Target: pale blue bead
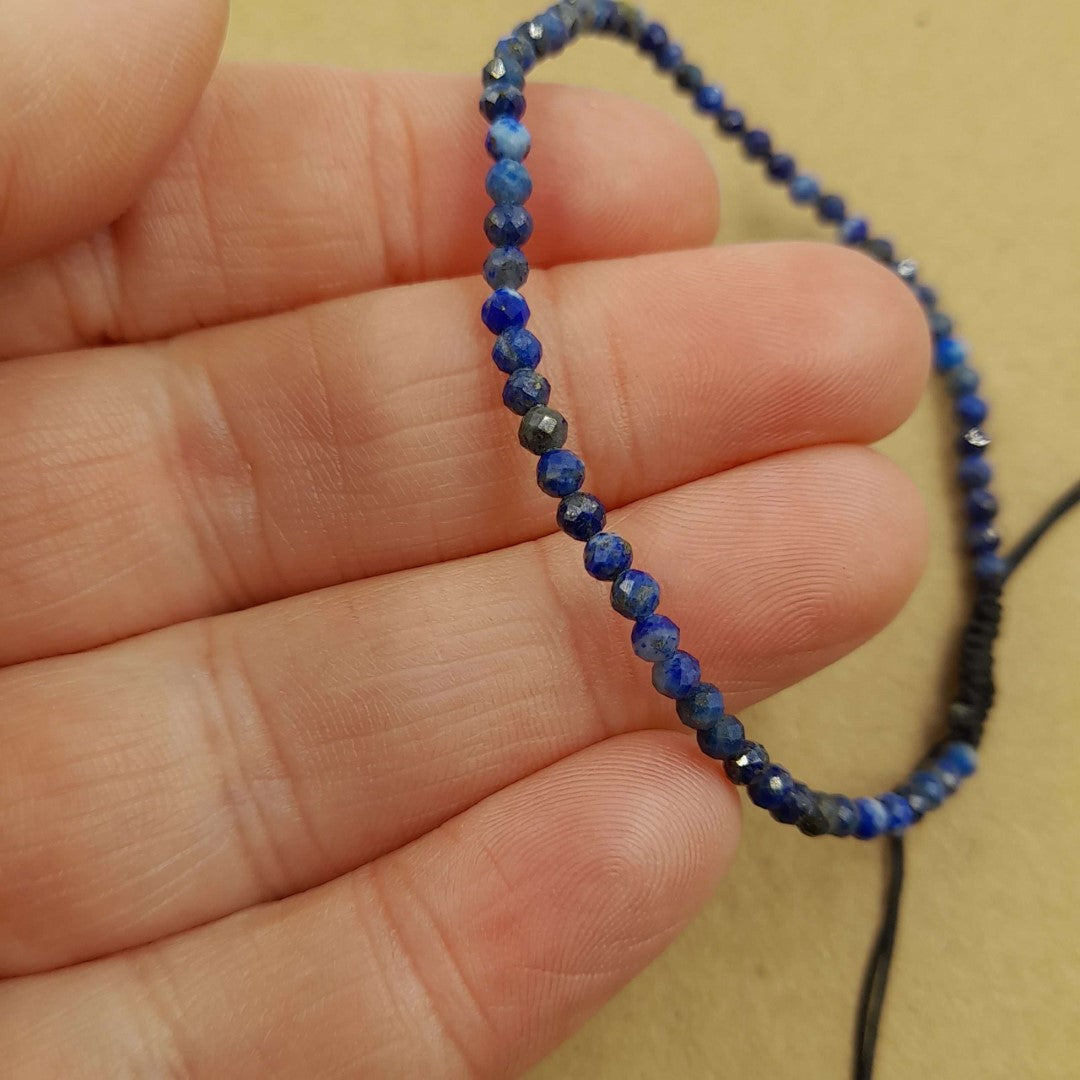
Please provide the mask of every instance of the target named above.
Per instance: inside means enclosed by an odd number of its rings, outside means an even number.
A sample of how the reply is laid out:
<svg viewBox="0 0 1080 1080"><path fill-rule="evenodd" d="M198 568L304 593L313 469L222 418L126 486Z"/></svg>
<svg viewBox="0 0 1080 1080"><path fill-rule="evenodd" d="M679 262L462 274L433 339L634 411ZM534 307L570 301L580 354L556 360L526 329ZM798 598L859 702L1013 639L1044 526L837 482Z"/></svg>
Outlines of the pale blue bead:
<svg viewBox="0 0 1080 1080"><path fill-rule="evenodd" d="M519 120L506 116L495 120L489 128L485 144L489 155L496 159L504 159L521 162L527 156L531 147L531 136L528 130Z"/></svg>
<svg viewBox="0 0 1080 1080"><path fill-rule="evenodd" d="M798 204L812 203L818 196L820 192L820 186L815 177L805 174L800 174L790 182L789 189L792 200Z"/></svg>

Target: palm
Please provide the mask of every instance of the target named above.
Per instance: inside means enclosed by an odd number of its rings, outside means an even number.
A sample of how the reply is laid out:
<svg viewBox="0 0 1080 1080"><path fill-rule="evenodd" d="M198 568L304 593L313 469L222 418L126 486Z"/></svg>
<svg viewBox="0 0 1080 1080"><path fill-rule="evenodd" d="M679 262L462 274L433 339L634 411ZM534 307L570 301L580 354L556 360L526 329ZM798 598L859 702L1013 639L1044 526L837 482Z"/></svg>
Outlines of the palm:
<svg viewBox="0 0 1080 1080"><path fill-rule="evenodd" d="M224 69L202 95L221 24L217 1L161 0L154 21L116 10L67 31L46 72L1 62L5 96L35 104L1 114L0 365L0 741L0 1041L15 1075L488 1075L514 1073L548 1049L672 939L715 882L736 843L735 794L672 727L601 588L582 575L578 546L552 531L552 505L533 485L479 327L483 152L472 82L283 69ZM547 87L530 95L536 227L528 289L549 375L614 521L666 587L664 602L740 707L823 666L885 623L907 593L921 561L918 502L896 470L861 446L901 421L919 393L928 344L916 305L890 276L861 257L807 245L695 250L715 233L715 185L694 141L653 114L617 100ZM58 13L25 0L20 25L46 56Z"/></svg>

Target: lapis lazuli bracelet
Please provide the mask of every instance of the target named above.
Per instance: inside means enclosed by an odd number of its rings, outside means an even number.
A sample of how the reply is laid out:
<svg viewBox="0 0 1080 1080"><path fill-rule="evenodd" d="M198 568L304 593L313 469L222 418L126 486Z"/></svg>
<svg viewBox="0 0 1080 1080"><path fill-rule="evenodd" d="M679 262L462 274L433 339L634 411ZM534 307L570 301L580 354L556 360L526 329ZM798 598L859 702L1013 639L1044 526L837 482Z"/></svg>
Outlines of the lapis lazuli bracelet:
<svg viewBox="0 0 1080 1080"><path fill-rule="evenodd" d="M807 835L853 836L866 841L883 834L898 835L945 801L976 768L976 751L993 695L989 651L1000 619L1000 590L1011 565L997 553L1001 539L993 525L998 503L988 487L992 472L983 454L990 441L980 426L988 413L965 343L953 333L953 320L939 308L935 290L919 281L913 260L897 258L890 240L872 234L867 219L849 213L843 198L826 190L787 153L775 150L768 132L749 126L742 111L728 105L721 87L708 82L661 26L630 5L606 0L567 0L524 23L498 42L492 60L484 67L480 111L490 124L485 144L493 162L485 182L493 204L483 223L492 248L482 272L492 291L482 307L482 322L496 337L491 357L507 378L501 395L506 406L520 416L519 443L538 457L537 481L541 491L559 500L556 519L562 531L584 544L584 566L591 577L611 583L611 605L633 623L630 638L634 654L651 664L655 690L672 699L682 723L695 730L701 751L723 762L727 776L779 822L793 824ZM959 427L957 479L964 494L965 546L970 554L975 606L962 643L956 695L948 710L947 734L901 785L876 797L853 798L812 790L770 759L763 745L747 739L741 721L725 711L722 691L702 679L698 660L680 648L680 628L657 610L661 591L655 578L632 565L632 548L624 538L605 530L605 507L582 487L586 470L580 456L565 448L568 421L549 404L551 384L536 371L542 356L541 342L527 329L530 311L521 291L529 271L523 248L534 227L526 206L533 184L524 162L532 140L523 123L525 74L539 60L556 54L582 32L605 33L632 43L673 79L701 113L714 118L720 134L740 140L748 158L761 164L769 180L785 185L794 202L813 207L822 223L836 227L839 241L890 267L917 294L934 340L934 366L945 380Z"/></svg>

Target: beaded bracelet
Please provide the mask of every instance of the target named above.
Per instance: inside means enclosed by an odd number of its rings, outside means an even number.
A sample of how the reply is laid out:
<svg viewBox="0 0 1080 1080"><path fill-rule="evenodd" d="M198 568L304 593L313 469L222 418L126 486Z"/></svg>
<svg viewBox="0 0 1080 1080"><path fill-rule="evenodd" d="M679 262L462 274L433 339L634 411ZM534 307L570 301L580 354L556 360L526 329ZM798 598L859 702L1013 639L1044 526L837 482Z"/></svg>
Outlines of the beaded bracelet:
<svg viewBox="0 0 1080 1080"><path fill-rule="evenodd" d="M990 441L980 426L988 412L965 342L953 334L953 320L939 308L936 291L919 281L915 261L896 258L891 241L871 234L866 218L850 214L841 196L823 191L814 177L799 170L792 155L774 150L768 132L748 126L743 111L729 106L720 87L708 82L661 26L630 5L603 0L569 0L552 7L500 40L484 70L480 109L490 123L485 146L493 161L485 182L493 204L483 223L492 248L482 271L493 291L481 308L483 323L496 337L491 357L507 378L501 395L506 406L521 417L518 435L522 447L537 455L537 483L543 492L560 500L555 518L561 530L584 544L584 566L593 578L611 582L611 605L632 621L631 644L635 655L652 664L653 687L674 701L679 720L696 731L700 750L723 763L727 776L779 822L796 825L805 835L853 836L866 841L882 834L898 835L946 800L975 769L982 725L991 704L990 651L1000 616L999 594L1011 565L997 553L1001 538L992 523L999 505L988 487L992 471L983 454ZM812 790L771 759L762 744L746 739L742 721L725 711L722 691L702 679L699 661L680 647L680 628L657 610L661 590L653 576L633 566L631 544L605 527L605 508L596 496L582 490L585 468L580 456L565 448L568 428L565 417L549 405L551 386L536 370L542 356L542 344L527 328L530 310L520 290L529 272L523 249L534 227L526 204L533 185L524 163L532 138L523 124L525 74L540 59L557 54L581 32L605 33L632 43L691 96L698 111L715 118L720 134L740 139L748 159L762 163L768 179L786 185L794 202L814 207L821 222L835 225L840 243L860 249L889 268L913 289L926 314L934 341L934 367L945 379L959 425L957 478L962 488L976 604L961 653L959 688L948 714L948 734L900 785L876 797L853 798Z"/></svg>

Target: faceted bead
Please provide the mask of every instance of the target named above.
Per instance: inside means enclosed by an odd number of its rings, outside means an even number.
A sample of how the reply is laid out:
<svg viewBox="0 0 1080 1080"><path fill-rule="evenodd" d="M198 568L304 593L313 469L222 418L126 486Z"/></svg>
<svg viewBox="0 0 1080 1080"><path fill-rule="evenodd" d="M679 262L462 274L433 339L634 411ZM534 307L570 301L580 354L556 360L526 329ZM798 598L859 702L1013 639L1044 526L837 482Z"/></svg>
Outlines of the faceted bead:
<svg viewBox="0 0 1080 1080"><path fill-rule="evenodd" d="M723 93L719 86L709 84L700 87L695 94L695 106L699 111L707 113L719 113L723 107L724 103Z"/></svg>
<svg viewBox="0 0 1080 1080"><path fill-rule="evenodd" d="M819 804L827 820L829 836L846 837L851 835L856 824L857 816L854 801L844 795L830 794L820 794L818 798Z"/></svg>
<svg viewBox="0 0 1080 1080"><path fill-rule="evenodd" d="M886 238L882 237L875 237L866 241L863 247L864 251L872 257L881 262L886 263L891 263L894 256L894 247L892 242Z"/></svg>
<svg viewBox="0 0 1080 1080"><path fill-rule="evenodd" d="M616 15L616 8L614 0L594 0L595 13L593 20L593 29L598 32L603 32L611 30L611 21Z"/></svg>
<svg viewBox="0 0 1080 1080"><path fill-rule="evenodd" d="M626 540L616 534L601 532L589 539L584 548L584 563L587 574L599 580L614 580L632 565L632 547Z"/></svg>
<svg viewBox="0 0 1080 1080"><path fill-rule="evenodd" d="M795 824L812 810L814 800L810 789L803 783L796 781L778 805L770 811L771 816L777 821L783 824Z"/></svg>
<svg viewBox="0 0 1080 1080"><path fill-rule="evenodd" d="M659 601L659 585L651 575L637 569L627 569L618 575L614 580L611 591L611 604L614 609L627 618L638 619L654 613Z"/></svg>
<svg viewBox="0 0 1080 1080"><path fill-rule="evenodd" d="M994 495L988 490L984 488L977 488L968 492L965 502L965 507L969 520L975 523L989 522L996 516L998 509L998 502Z"/></svg>
<svg viewBox="0 0 1080 1080"><path fill-rule="evenodd" d="M609 17L607 25L609 31L624 39L635 42L639 41L645 25L645 16L632 3L616 2L614 14Z"/></svg>
<svg viewBox="0 0 1080 1080"><path fill-rule="evenodd" d="M542 345L532 332L522 327L515 327L504 331L497 337L492 350L492 357L497 367L508 374L521 368L536 368L542 357Z"/></svg>
<svg viewBox="0 0 1080 1080"><path fill-rule="evenodd" d="M526 106L525 98L521 89L506 80L491 83L484 87L480 99L480 111L491 122L502 116L508 116L518 119L524 114Z"/></svg>
<svg viewBox="0 0 1080 1080"><path fill-rule="evenodd" d="M934 362L937 372L946 372L964 363L969 355L969 348L963 340L945 336L936 340L934 348Z"/></svg>
<svg viewBox="0 0 1080 1080"><path fill-rule="evenodd" d="M778 807L793 787L794 782L789 772L781 766L771 763L755 776L748 786L748 794L753 804L768 810Z"/></svg>
<svg viewBox="0 0 1080 1080"><path fill-rule="evenodd" d="M772 153L768 159L766 165L767 174L771 179L782 182L788 182L794 177L796 170L796 164L794 158L788 153Z"/></svg>
<svg viewBox="0 0 1080 1080"><path fill-rule="evenodd" d="M639 658L653 663L670 658L678 648L680 637L679 627L664 615L652 614L636 621L631 633L631 642L633 651Z"/></svg>
<svg viewBox="0 0 1080 1080"><path fill-rule="evenodd" d="M950 394L954 396L975 392L979 385L979 375L974 369L965 364L960 364L948 371L946 378L946 385Z"/></svg>
<svg viewBox="0 0 1080 1080"><path fill-rule="evenodd" d="M954 402L954 410L958 419L967 426L975 426L981 423L988 414L988 405L984 400L974 393L968 393L956 398Z"/></svg>
<svg viewBox="0 0 1080 1080"><path fill-rule="evenodd" d="M963 778L953 770L940 764L933 764L928 769L941 783L947 795L951 795L959 788Z"/></svg>
<svg viewBox="0 0 1080 1080"><path fill-rule="evenodd" d="M568 430L567 422L561 414L547 406L540 405L529 410L521 419L518 436L522 447L538 455L550 450L560 448L564 445Z"/></svg>
<svg viewBox="0 0 1080 1080"><path fill-rule="evenodd" d="M752 129L745 132L743 136L743 143L746 153L752 158L767 158L771 152L771 138L768 133L761 129Z"/></svg>
<svg viewBox="0 0 1080 1080"><path fill-rule="evenodd" d="M965 537L966 546L971 553L977 555L990 554L996 551L1000 544L1001 538L997 530L989 525L972 525L966 530Z"/></svg>
<svg viewBox="0 0 1080 1080"><path fill-rule="evenodd" d="M730 108L725 108L720 112L718 120L718 125L722 132L729 134L738 134L744 131L745 127L745 117L741 110Z"/></svg>
<svg viewBox="0 0 1080 1080"><path fill-rule="evenodd" d="M655 61L658 69L666 71L675 69L683 59L683 50L680 45L669 41L658 49L655 54Z"/></svg>
<svg viewBox="0 0 1080 1080"><path fill-rule="evenodd" d="M568 41L573 40L582 30L584 21L582 13L576 2L561 2L555 5L554 10L563 23L567 33Z"/></svg>
<svg viewBox="0 0 1080 1080"><path fill-rule="evenodd" d="M957 447L960 453L964 455L981 455L991 443L989 436L978 427L973 427L963 433L958 440Z"/></svg>
<svg viewBox="0 0 1080 1080"><path fill-rule="evenodd" d="M697 659L683 651L677 650L669 658L654 663L652 670L652 684L659 693L672 698L681 698L690 693L700 682L700 665Z"/></svg>
<svg viewBox="0 0 1080 1080"><path fill-rule="evenodd" d="M483 68L482 75L483 84L488 85L494 82L502 81L519 89L524 89L525 77L524 70L518 61L507 55L497 55Z"/></svg>
<svg viewBox="0 0 1080 1080"><path fill-rule="evenodd" d="M934 309L938 302L938 296L936 290L930 286L923 284L919 284L916 289L916 294L922 305L928 309Z"/></svg>
<svg viewBox="0 0 1080 1080"><path fill-rule="evenodd" d="M796 823L799 829L804 835L812 837L827 835L830 831L830 821L822 802L822 796L818 793L812 791L810 809L802 815Z"/></svg>
<svg viewBox="0 0 1080 1080"><path fill-rule="evenodd" d="M747 785L768 766L770 760L767 752L764 747L757 743L747 740L736 755L725 762L724 770L729 780L738 785Z"/></svg>
<svg viewBox="0 0 1080 1080"><path fill-rule="evenodd" d="M812 176L805 173L792 178L789 189L792 200L797 204L806 204L815 202L820 193L819 182Z"/></svg>
<svg viewBox="0 0 1080 1080"><path fill-rule="evenodd" d="M605 508L596 496L588 492L576 491L562 498L559 505L556 516L557 523L563 531L574 539L585 542L602 530L606 519Z"/></svg>
<svg viewBox="0 0 1080 1080"><path fill-rule="evenodd" d="M564 449L555 449L542 454L537 463L537 485L548 495L561 498L579 489L584 479L585 467L581 458L571 451Z"/></svg>
<svg viewBox="0 0 1080 1080"><path fill-rule="evenodd" d="M704 730L714 725L725 715L723 696L717 687L711 683L703 682L697 686L692 694L677 701L676 709L679 717L683 724L696 730Z"/></svg>
<svg viewBox="0 0 1080 1080"><path fill-rule="evenodd" d="M520 121L505 115L494 121L489 128L485 141L485 146L489 155L497 160L502 159L521 161L527 156L531 147L531 136L528 130Z"/></svg>
<svg viewBox="0 0 1080 1080"><path fill-rule="evenodd" d="M886 831L891 835L898 835L915 822L915 814L907 800L895 792L891 791L880 796L878 800L885 809L888 816Z"/></svg>
<svg viewBox="0 0 1080 1080"><path fill-rule="evenodd" d="M697 90L703 86L703 73L698 65L682 62L674 69L674 81L679 88L696 94Z"/></svg>
<svg viewBox="0 0 1080 1080"><path fill-rule="evenodd" d="M947 797L947 793L940 779L927 770L916 770L911 776L906 786L907 790L906 797L914 812L920 816L940 806Z"/></svg>
<svg viewBox="0 0 1080 1080"><path fill-rule="evenodd" d="M638 40L639 47L643 52L655 54L657 50L666 44L669 40L667 31L662 25L656 22L651 22L644 27Z"/></svg>
<svg viewBox="0 0 1080 1080"><path fill-rule="evenodd" d="M855 799L856 821L851 834L856 838L864 840L874 839L885 832L889 823L889 813L885 806L877 799L864 797Z"/></svg>
<svg viewBox="0 0 1080 1080"><path fill-rule="evenodd" d="M962 778L970 777L976 770L977 764L977 750L967 742L953 741L944 746L939 759L941 767L950 769Z"/></svg>
<svg viewBox="0 0 1080 1080"><path fill-rule="evenodd" d="M957 469L957 477L962 486L970 488L985 487L990 482L992 475L992 468L985 458L977 457L964 457L959 463Z"/></svg>
<svg viewBox="0 0 1080 1080"><path fill-rule="evenodd" d="M951 335L954 328L954 323L951 317L940 311L933 311L929 318L930 327L935 340L943 338Z"/></svg>
<svg viewBox="0 0 1080 1080"><path fill-rule="evenodd" d="M845 244L860 244L868 238L869 225L866 219L861 217L849 217L842 222L839 229L839 238Z"/></svg>
<svg viewBox="0 0 1080 1080"><path fill-rule="evenodd" d="M538 59L557 53L566 45L568 38L566 27L554 12L546 11L527 24L526 33L532 43Z"/></svg>
<svg viewBox="0 0 1080 1080"><path fill-rule="evenodd" d="M495 246L520 246L526 242L532 234L533 224L531 215L525 207L518 205L495 205L489 211L484 220L484 230L488 240Z"/></svg>
<svg viewBox="0 0 1080 1080"><path fill-rule="evenodd" d="M1004 579L1008 569L1008 565L1005 560L995 554L985 554L976 557L972 565L973 573L977 580L986 581Z"/></svg>
<svg viewBox="0 0 1080 1080"><path fill-rule="evenodd" d="M820 195L817 201L817 207L818 215L822 221L838 223L844 220L846 213L846 208L843 200L840 196L833 194Z"/></svg>
<svg viewBox="0 0 1080 1080"><path fill-rule="evenodd" d="M530 42L522 36L514 34L500 39L495 48L495 55L507 59L511 59L518 63L524 72L528 72L536 63L536 54Z"/></svg>
<svg viewBox="0 0 1080 1080"><path fill-rule="evenodd" d="M505 406L517 415L524 416L529 410L538 405L546 405L550 397L551 388L548 380L531 368L521 368L509 375L502 391L502 400Z"/></svg>
<svg viewBox="0 0 1080 1080"><path fill-rule="evenodd" d="M896 274L909 285L916 281L918 269L918 265L916 261L910 258L906 258L901 260L896 264L895 269Z"/></svg>
<svg viewBox="0 0 1080 1080"><path fill-rule="evenodd" d="M521 162L508 159L500 159L491 166L485 179L485 189L494 203L501 204L519 205L525 203L531 195L533 186L528 170Z"/></svg>
<svg viewBox="0 0 1080 1080"><path fill-rule="evenodd" d="M718 720L706 728L698 730L697 739L700 750L711 758L727 761L739 755L745 744L745 734L743 726L736 716L722 715ZM696 690L688 697L679 699L677 706L688 700L692 700L698 695Z"/></svg>
<svg viewBox="0 0 1080 1080"><path fill-rule="evenodd" d="M522 295L514 289L506 288L498 288L491 293L482 306L481 315L483 323L492 333L499 334L508 329L523 327L530 317L530 311L527 303Z"/></svg>
<svg viewBox="0 0 1080 1080"><path fill-rule="evenodd" d="M518 290L527 279L529 268L527 260L521 249L513 246L495 247L486 258L483 267L484 278L493 289L506 288Z"/></svg>

